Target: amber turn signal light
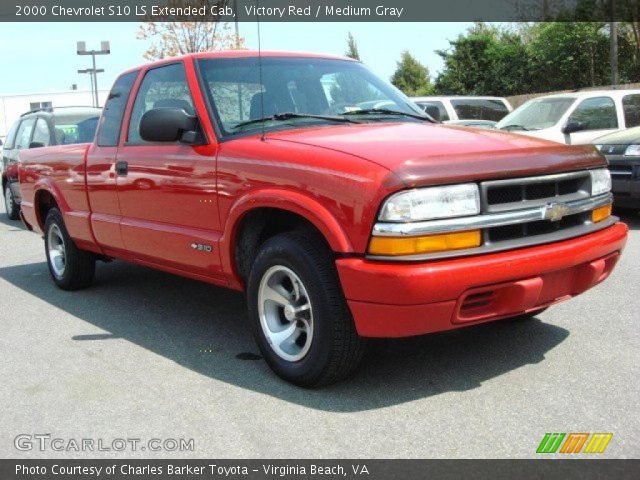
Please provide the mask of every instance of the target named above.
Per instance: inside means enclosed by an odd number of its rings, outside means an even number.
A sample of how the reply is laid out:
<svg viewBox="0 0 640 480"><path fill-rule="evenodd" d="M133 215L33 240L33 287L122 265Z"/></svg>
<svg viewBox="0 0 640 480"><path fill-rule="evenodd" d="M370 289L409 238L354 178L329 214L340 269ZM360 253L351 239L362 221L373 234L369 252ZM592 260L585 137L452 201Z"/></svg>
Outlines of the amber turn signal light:
<svg viewBox="0 0 640 480"><path fill-rule="evenodd" d="M597 223L611 216L612 210L612 205L611 204L601 207L597 208L592 211L592 222Z"/></svg>
<svg viewBox="0 0 640 480"><path fill-rule="evenodd" d="M424 236L410 237L372 237L369 246L369 254L374 255L394 256L423 254L430 253L479 247L482 243L480 230L479 230Z"/></svg>

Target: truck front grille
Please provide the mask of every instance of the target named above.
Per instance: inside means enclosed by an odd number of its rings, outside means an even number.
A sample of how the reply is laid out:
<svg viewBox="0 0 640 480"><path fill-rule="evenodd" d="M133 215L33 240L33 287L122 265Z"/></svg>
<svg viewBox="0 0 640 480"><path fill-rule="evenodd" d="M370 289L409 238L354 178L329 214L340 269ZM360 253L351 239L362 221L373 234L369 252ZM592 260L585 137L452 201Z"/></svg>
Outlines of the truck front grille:
<svg viewBox="0 0 640 480"><path fill-rule="evenodd" d="M521 179L514 179L484 182L482 186L485 199L485 212L492 212L528 208L549 202L570 201L588 197L590 190L590 177L587 171L557 175L553 175L541 177L532 177Z"/></svg>
<svg viewBox="0 0 640 480"><path fill-rule="evenodd" d="M507 241L549 234L570 228L577 227L584 224L590 220L590 212L568 216L556 222L546 220L542 220L533 222L495 227L488 228L486 234L488 243L494 244L498 242Z"/></svg>
<svg viewBox="0 0 640 480"><path fill-rule="evenodd" d="M589 198L591 187L591 178L588 170L563 174L482 182L481 187L484 213L506 212L538 207L555 203L560 203ZM493 244L547 235L583 225L590 221L590 212L566 216L558 221L544 220L487 228L484 232L484 239L486 244Z"/></svg>

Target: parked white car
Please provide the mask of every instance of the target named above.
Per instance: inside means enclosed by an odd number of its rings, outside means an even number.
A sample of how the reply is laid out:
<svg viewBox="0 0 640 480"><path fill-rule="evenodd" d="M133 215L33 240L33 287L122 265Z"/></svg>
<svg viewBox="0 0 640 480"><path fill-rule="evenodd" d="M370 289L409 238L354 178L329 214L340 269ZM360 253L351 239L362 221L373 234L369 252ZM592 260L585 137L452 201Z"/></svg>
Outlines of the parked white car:
<svg viewBox="0 0 640 480"><path fill-rule="evenodd" d="M528 101L498 122L495 128L567 144L589 144L597 137L620 130L640 125L640 90L593 90L543 96Z"/></svg>
<svg viewBox="0 0 640 480"><path fill-rule="evenodd" d="M481 120L498 121L514 109L507 100L501 97L481 96L427 96L425 97L414 97L410 99L419 106L428 114L437 120L447 123L448 121L461 120Z"/></svg>

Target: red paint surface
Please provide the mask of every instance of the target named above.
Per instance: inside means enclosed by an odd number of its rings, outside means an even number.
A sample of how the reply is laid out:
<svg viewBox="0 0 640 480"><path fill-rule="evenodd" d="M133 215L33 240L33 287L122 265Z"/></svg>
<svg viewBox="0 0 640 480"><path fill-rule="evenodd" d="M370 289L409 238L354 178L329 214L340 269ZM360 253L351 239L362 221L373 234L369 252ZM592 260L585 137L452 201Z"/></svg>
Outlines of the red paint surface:
<svg viewBox="0 0 640 480"><path fill-rule="evenodd" d="M22 207L25 220L38 232L44 220L38 217L38 200L43 193L52 194L62 211L70 234L83 248L232 288L244 288L235 271L233 255L238 223L252 209L263 207L279 208L299 214L315 225L335 252L356 257L337 260L339 275L360 333L377 336L398 336L456 327L452 319L457 303L467 290L507 282L508 288L525 290L524 295L534 295L526 288L509 282L541 277L543 284L558 288L566 279L562 275L581 276L587 288L594 283L574 268L622 250L627 229L620 224L595 234L556 244L475 257L410 264L367 262L363 257L379 207L384 198L401 188L560 172L604 165L604 160L590 147L569 147L531 138L504 133L428 124L396 123L321 126L268 134L264 142L257 134L218 143L197 79L192 59L203 57L252 56L254 51L191 55L183 58L191 92L208 144L200 147L177 144L126 146L128 121L134 98L146 70L176 60L171 59L142 66L126 110L119 147L100 147L94 144L53 147L26 151L21 156ZM115 162L123 159L129 163L129 175L123 178L115 175ZM195 242L214 246L211 253L196 252L189 246ZM297 55L265 51L264 56ZM563 271L560 281L549 273ZM524 284L541 284L536 280Z"/></svg>

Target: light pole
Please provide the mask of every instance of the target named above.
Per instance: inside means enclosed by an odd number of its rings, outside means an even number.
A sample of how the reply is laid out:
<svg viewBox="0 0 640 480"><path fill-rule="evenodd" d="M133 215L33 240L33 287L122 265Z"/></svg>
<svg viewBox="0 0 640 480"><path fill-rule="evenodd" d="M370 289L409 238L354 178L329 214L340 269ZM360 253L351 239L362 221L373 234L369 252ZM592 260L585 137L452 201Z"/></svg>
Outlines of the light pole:
<svg viewBox="0 0 640 480"><path fill-rule="evenodd" d="M102 69L96 69L96 62L95 55L106 55L110 54L110 43L107 41L101 41L101 50L86 50L86 42L82 41L77 41L77 55L92 55L92 69L78 70L78 73L87 73L91 74L92 82L92 94L94 101L94 106L99 107L98 89L97 74L105 71Z"/></svg>
<svg viewBox="0 0 640 480"><path fill-rule="evenodd" d="M98 107L97 88L97 81L95 87L95 94L94 91L94 75L96 78L98 73L103 73L105 69L79 69L76 73L83 74L90 74L91 87L92 97L92 104L94 107Z"/></svg>

